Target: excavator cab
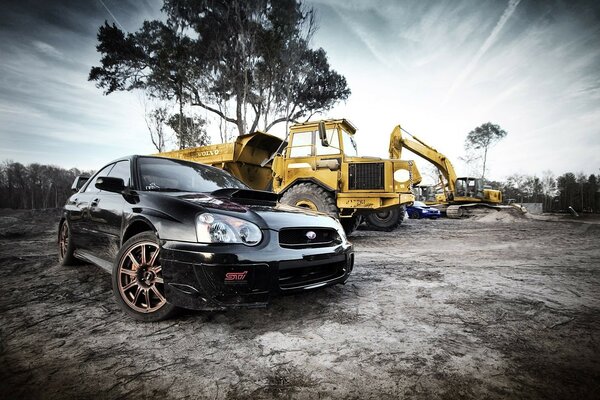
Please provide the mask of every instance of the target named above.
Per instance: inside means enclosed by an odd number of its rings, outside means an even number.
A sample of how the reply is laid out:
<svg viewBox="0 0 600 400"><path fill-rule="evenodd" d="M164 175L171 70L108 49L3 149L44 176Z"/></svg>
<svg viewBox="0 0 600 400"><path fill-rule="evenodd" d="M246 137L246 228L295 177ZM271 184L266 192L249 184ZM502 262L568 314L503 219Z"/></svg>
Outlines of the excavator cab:
<svg viewBox="0 0 600 400"><path fill-rule="evenodd" d="M454 200L458 201L461 198L466 198L484 200L484 182L482 178L464 177L458 177L455 182L455 187Z"/></svg>
<svg viewBox="0 0 600 400"><path fill-rule="evenodd" d="M437 204L436 197L437 191L441 189L439 184L437 185L417 185L413 186L413 191L415 194L415 200L423 202L427 205Z"/></svg>

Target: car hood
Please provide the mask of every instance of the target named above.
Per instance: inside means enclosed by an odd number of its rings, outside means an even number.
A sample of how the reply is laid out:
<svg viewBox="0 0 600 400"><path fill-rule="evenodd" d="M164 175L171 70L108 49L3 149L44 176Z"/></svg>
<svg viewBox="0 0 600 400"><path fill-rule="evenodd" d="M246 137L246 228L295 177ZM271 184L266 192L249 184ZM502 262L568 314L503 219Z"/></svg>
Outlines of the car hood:
<svg viewBox="0 0 600 400"><path fill-rule="evenodd" d="M277 202L277 195L271 192L260 191L247 189L222 189L211 193L161 193L175 198L186 203L195 205L203 209L211 209L217 212L248 220L265 229L280 230L286 228L308 227L315 228L320 227L338 229L340 226L336 219L325 214L283 204Z"/></svg>

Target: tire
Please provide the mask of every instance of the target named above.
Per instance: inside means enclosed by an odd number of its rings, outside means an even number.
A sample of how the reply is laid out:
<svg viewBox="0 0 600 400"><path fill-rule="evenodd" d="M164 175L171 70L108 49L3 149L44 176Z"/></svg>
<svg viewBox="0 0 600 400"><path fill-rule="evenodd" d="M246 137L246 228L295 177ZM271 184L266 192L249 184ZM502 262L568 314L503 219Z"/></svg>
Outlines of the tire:
<svg viewBox="0 0 600 400"><path fill-rule="evenodd" d="M59 224L58 237L58 258L61 265L66 266L72 265L76 264L76 260L74 256L75 247L73 241L71 232L71 228L69 222L65 219Z"/></svg>
<svg viewBox="0 0 600 400"><path fill-rule="evenodd" d="M175 314L177 307L166 301L159 254L160 250L159 242L154 232L142 232L129 239L121 248L114 263L112 277L113 293L117 303L126 314L139 321L148 322L160 321L169 318Z"/></svg>
<svg viewBox="0 0 600 400"><path fill-rule="evenodd" d="M409 218L412 219L420 219L421 217L418 211L414 211L414 210L409 213Z"/></svg>
<svg viewBox="0 0 600 400"><path fill-rule="evenodd" d="M280 200L283 203L294 206L307 208L316 211L323 212L338 219L338 210L336 204L334 195L330 192L319 186L313 183L299 183L288 189L282 196Z"/></svg>
<svg viewBox="0 0 600 400"><path fill-rule="evenodd" d="M351 235L358 227L361 223L362 221L362 217L360 216L353 216L355 217L346 218L342 218L341 217L340 222L347 236Z"/></svg>
<svg viewBox="0 0 600 400"><path fill-rule="evenodd" d="M381 212L368 214L365 218L367 225L370 230L383 231L392 231L401 224L404 218L404 214L405 210L401 205L397 207L389 208Z"/></svg>

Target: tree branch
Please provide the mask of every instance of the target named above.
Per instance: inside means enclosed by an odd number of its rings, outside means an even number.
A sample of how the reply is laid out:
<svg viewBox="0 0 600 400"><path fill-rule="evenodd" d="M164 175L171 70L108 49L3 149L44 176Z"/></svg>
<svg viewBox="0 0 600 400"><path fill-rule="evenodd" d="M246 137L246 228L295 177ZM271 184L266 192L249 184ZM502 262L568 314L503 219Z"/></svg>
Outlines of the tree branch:
<svg viewBox="0 0 600 400"><path fill-rule="evenodd" d="M192 106L198 106L203 108L209 111L214 113L226 121L237 125L238 123L239 122L235 119L227 116L222 112L219 110L205 104L200 100L198 95L197 92L194 92L194 99L191 103Z"/></svg>

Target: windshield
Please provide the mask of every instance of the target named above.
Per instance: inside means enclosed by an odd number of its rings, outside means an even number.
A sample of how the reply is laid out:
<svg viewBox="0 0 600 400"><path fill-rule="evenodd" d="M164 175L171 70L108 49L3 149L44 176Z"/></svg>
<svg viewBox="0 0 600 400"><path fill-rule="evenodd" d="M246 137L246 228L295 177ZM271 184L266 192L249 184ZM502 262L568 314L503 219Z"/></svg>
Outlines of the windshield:
<svg viewBox="0 0 600 400"><path fill-rule="evenodd" d="M415 201L413 205L413 206L422 207L426 207L426 204L420 201Z"/></svg>
<svg viewBox="0 0 600 400"><path fill-rule="evenodd" d="M344 149L344 153L349 156L358 156L357 147L355 142L353 136L344 130L342 128L342 134Z"/></svg>
<svg viewBox="0 0 600 400"><path fill-rule="evenodd" d="M140 157L138 161L141 189L149 191L174 191L197 192L212 192L216 190L227 188L235 188L246 189L247 187L241 182L226 172L209 166L177 160L164 158Z"/></svg>

